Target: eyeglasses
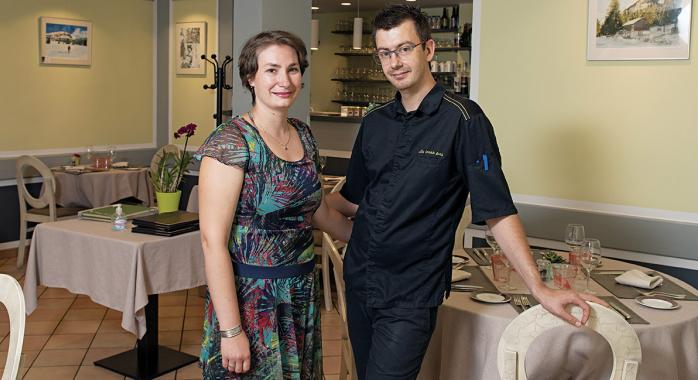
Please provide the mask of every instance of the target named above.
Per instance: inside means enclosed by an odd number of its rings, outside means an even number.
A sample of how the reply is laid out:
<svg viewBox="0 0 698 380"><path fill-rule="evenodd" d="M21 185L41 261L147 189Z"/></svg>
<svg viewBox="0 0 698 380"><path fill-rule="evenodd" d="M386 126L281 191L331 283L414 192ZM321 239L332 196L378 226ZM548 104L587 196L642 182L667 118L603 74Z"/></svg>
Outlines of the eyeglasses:
<svg viewBox="0 0 698 380"><path fill-rule="evenodd" d="M379 64L389 61L393 53L394 54L399 57L407 57L417 47L426 43L426 40L418 44L407 43L400 46L396 50L381 49L376 52L373 56L375 61Z"/></svg>

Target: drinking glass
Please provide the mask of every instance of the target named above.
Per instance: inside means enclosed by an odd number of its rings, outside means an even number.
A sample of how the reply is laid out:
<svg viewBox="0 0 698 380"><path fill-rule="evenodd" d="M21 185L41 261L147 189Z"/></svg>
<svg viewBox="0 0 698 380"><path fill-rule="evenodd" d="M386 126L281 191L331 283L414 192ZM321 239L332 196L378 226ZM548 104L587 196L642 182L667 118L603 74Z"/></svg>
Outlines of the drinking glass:
<svg viewBox="0 0 698 380"><path fill-rule="evenodd" d="M117 147L113 145L111 145L107 147L107 153L111 163L115 162L116 160Z"/></svg>
<svg viewBox="0 0 698 380"><path fill-rule="evenodd" d="M601 245L599 239L585 239L582 244L579 258L582 267L586 273L586 283L584 291L589 294L595 294L595 292L589 289L589 281L592 271L601 263Z"/></svg>
<svg viewBox="0 0 698 380"><path fill-rule="evenodd" d="M578 258L580 251L580 247L584 241L585 237L585 230L583 225L579 224L568 224L565 231L565 243L569 246L570 250L569 257L569 263L574 266L579 267L580 264Z"/></svg>
<svg viewBox="0 0 698 380"><path fill-rule="evenodd" d="M320 173L322 173L323 172L327 162L327 157L325 156L320 156L318 157L318 161L320 168Z"/></svg>
<svg viewBox="0 0 698 380"><path fill-rule="evenodd" d="M92 164L92 160L94 156L95 152L95 150L93 146L89 145L90 146L86 146L86 159L89 164Z"/></svg>
<svg viewBox="0 0 698 380"><path fill-rule="evenodd" d="M496 249L495 254L490 256L491 263L493 272L494 281L503 283L499 288L500 290L505 291L510 291L518 289L510 285L511 275L511 264L504 254L500 251Z"/></svg>

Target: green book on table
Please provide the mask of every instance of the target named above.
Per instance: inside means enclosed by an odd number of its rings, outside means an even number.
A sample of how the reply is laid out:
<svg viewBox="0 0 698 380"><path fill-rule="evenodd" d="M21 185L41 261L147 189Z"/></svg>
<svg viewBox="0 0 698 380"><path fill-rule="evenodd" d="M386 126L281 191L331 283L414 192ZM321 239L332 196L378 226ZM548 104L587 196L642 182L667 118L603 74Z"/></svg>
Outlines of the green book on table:
<svg viewBox="0 0 698 380"><path fill-rule="evenodd" d="M114 205L104 206L81 211L77 214L81 219L103 221L111 221L111 217L116 212L117 204ZM137 205L123 204L121 206L125 217L128 219L132 219L138 217L156 214L158 209L155 207L149 207Z"/></svg>

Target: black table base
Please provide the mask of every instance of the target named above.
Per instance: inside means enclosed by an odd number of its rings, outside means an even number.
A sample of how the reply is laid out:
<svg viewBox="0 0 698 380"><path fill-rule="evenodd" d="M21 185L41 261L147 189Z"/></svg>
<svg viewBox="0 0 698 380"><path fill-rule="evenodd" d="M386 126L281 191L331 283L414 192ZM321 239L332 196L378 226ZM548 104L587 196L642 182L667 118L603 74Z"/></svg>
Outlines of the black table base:
<svg viewBox="0 0 698 380"><path fill-rule="evenodd" d="M196 362L198 357L158 345L158 294L148 296L149 301L145 308L146 320L146 332L142 339L138 340L136 348L94 362L95 365L137 380L149 380Z"/></svg>

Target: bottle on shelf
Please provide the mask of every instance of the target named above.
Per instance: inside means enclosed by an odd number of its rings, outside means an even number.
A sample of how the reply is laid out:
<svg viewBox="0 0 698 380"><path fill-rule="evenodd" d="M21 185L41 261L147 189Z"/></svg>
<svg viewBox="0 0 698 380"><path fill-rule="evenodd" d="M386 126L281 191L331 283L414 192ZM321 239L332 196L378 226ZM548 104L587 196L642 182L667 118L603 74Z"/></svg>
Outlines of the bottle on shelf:
<svg viewBox="0 0 698 380"><path fill-rule="evenodd" d="M122 231L126 229L127 219L124 214L121 204L117 204L116 210L114 214L113 214L111 218L112 224L112 230L117 231Z"/></svg>
<svg viewBox="0 0 698 380"><path fill-rule="evenodd" d="M453 43L453 47L459 47L460 45L460 39L461 35L460 31L456 25L456 31L455 31Z"/></svg>
<svg viewBox="0 0 698 380"><path fill-rule="evenodd" d="M455 4L452 8L451 16L450 21L450 27L453 28L458 28L459 22L458 17L459 19L459 6Z"/></svg>
<svg viewBox="0 0 698 380"><path fill-rule="evenodd" d="M449 29L449 25L450 21L448 14L448 10L445 6L443 9L443 12L440 21L440 28L443 29Z"/></svg>
<svg viewBox="0 0 698 380"><path fill-rule="evenodd" d="M460 47L465 47L463 48L471 47L471 39L472 29L471 24L467 23L465 23L463 27L463 30L461 34L459 43Z"/></svg>

